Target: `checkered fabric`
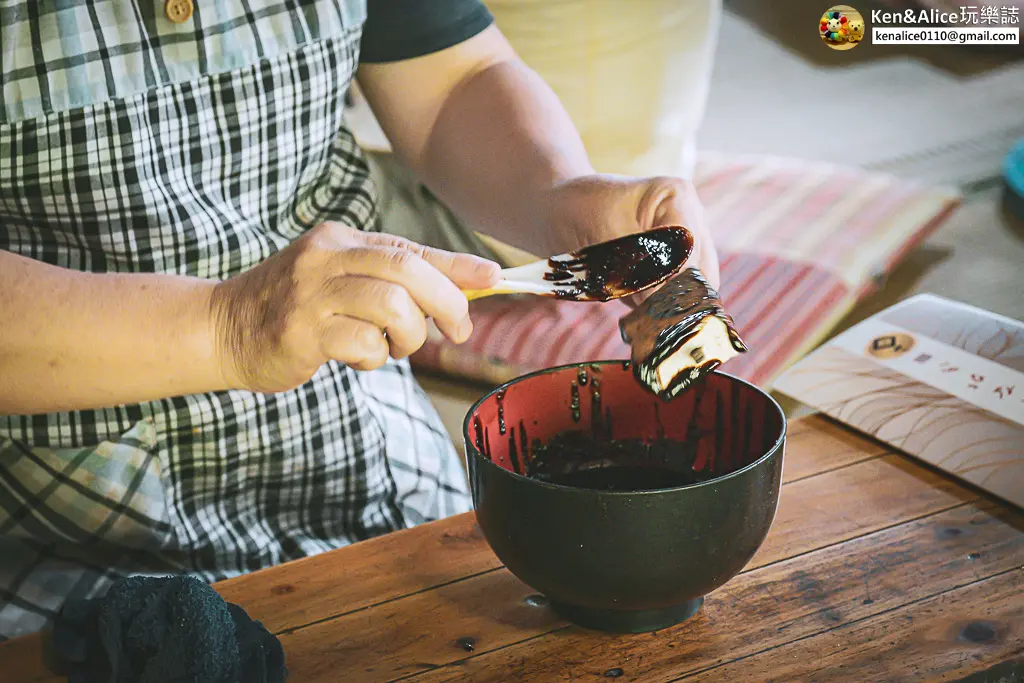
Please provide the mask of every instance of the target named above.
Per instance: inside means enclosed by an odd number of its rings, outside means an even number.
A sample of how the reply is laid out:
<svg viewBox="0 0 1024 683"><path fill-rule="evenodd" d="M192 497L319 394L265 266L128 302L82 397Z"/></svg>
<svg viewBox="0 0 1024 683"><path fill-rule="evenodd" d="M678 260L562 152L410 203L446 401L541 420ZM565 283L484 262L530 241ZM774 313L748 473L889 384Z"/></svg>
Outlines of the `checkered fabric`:
<svg viewBox="0 0 1024 683"><path fill-rule="evenodd" d="M378 229L376 196L363 155L342 121L344 95L357 63L363 6L332 1L264 3L255 11L246 0L198 2L189 32L152 12L163 3L7 0L0 3L0 72L5 120L0 125L0 248L61 267L92 272L160 272L224 279L253 267L321 221L332 218L364 229ZM211 581L331 549L354 541L471 509L465 475L440 420L403 360L364 374L332 362L297 390L270 395L234 391L181 397L105 409L30 416L0 416L0 639L41 629L66 598L92 597L120 575L189 572Z"/></svg>
<svg viewBox="0 0 1024 683"><path fill-rule="evenodd" d="M174 23L165 16L165 0L61 0L57 2L30 2L26 0L3 0L0 4L0 71L4 77L0 91L0 123L96 104L117 97L130 97L160 86L184 82L245 67L263 59L274 59L310 42L342 34L347 28L360 27L366 18L366 3L352 0L196 0L192 17L186 23Z"/></svg>

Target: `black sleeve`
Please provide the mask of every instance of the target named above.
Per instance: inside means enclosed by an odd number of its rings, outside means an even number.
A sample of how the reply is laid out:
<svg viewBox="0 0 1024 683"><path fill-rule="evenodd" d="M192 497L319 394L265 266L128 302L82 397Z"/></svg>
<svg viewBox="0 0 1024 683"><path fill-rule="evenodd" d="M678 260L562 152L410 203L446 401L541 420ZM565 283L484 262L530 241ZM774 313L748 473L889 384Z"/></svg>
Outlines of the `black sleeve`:
<svg viewBox="0 0 1024 683"><path fill-rule="evenodd" d="M383 63L413 58L439 51L458 44L478 34L493 23L493 16L480 0L367 0L367 16L363 29L360 52L360 61L366 63Z"/></svg>

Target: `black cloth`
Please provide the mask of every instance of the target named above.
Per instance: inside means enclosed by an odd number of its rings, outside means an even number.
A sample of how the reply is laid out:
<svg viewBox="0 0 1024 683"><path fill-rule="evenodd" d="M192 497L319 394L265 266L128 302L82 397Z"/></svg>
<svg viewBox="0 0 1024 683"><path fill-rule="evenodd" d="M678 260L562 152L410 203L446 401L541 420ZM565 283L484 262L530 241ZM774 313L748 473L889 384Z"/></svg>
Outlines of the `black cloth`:
<svg viewBox="0 0 1024 683"><path fill-rule="evenodd" d="M284 654L279 641L240 607L226 602L208 585L192 577L175 576L163 578L143 577L126 578L113 585L102 598L68 601L55 621L52 638L53 651L66 671L69 683L283 683L287 678Z"/></svg>
<svg viewBox="0 0 1024 683"><path fill-rule="evenodd" d="M360 51L360 63L386 63L419 57L454 46L478 34L493 23L493 16L481 0L367 0L367 17L363 27Z"/></svg>

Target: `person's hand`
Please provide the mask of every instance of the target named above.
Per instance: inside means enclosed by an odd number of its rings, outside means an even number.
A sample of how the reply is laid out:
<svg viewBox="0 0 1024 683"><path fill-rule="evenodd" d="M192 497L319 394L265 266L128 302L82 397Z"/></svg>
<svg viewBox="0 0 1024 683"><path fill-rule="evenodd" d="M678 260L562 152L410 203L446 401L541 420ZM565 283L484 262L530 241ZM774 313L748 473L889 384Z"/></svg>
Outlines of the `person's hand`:
<svg viewBox="0 0 1024 683"><path fill-rule="evenodd" d="M335 360L362 371L384 366L389 355L396 359L407 357L422 346L428 335L427 318L432 318L440 330L456 344L468 340L472 330L467 300L461 289L481 289L494 285L500 276L498 264L469 254L458 254L426 247L395 236L358 231L330 221L311 230L295 242L251 270L215 286L211 306L225 381L232 388L269 393L291 389L305 383L326 361Z"/></svg>
<svg viewBox="0 0 1024 683"><path fill-rule="evenodd" d="M698 268L716 290L720 285L719 261L716 250L703 219L703 209L692 184L680 178L668 177L638 178L608 175L591 175L577 178L558 185L548 193L544 220L550 224L556 236L552 254L564 252L629 234L672 225L682 226L690 230L694 238L694 247L686 265ZM637 298L642 299L654 290L647 290Z"/></svg>

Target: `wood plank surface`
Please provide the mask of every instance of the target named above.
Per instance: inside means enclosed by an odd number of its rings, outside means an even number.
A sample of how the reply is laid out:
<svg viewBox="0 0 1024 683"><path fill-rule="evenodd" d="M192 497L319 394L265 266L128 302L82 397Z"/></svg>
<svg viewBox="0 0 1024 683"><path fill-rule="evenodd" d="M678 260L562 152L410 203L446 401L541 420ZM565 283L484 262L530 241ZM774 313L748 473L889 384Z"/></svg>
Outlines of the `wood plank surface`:
<svg viewBox="0 0 1024 683"><path fill-rule="evenodd" d="M289 668L299 681L332 681L331 674L343 670L361 683L389 681L464 658L471 652L484 652L522 641L567 625L545 605L531 605L526 599L536 593L506 570L500 569L363 611L355 612L286 634L280 638L289 658Z"/></svg>
<svg viewBox="0 0 1024 683"><path fill-rule="evenodd" d="M455 579L499 568L501 564L489 549L472 513L390 534L334 551L219 582L213 586L227 601L242 605L253 618L261 620L270 632L279 633L349 611L384 602L442 585Z"/></svg>
<svg viewBox="0 0 1024 683"><path fill-rule="evenodd" d="M341 662L368 683L393 679L466 656L468 646L478 653L565 626L552 612L523 602L533 591L507 572L493 573L500 565L495 560L464 580L432 590L413 591L409 600L394 599L367 612L358 601L348 612L311 627L312 631L291 628L282 637L300 680L316 680L337 668ZM893 507L905 509L912 515L948 508L974 496L946 479L898 475L890 477L890 486L870 488L871 497L861 502L875 512L859 519L859 526L829 523L836 510L826 499L848 500L852 492L861 489L860 482L878 476L878 468L864 462L878 457L878 447L864 448L868 443L831 423L815 418L791 431L791 461L799 465L792 469L802 473L801 480L784 486L774 529L750 568L769 562L789 552L800 552L833 544L860 529L903 521ZM446 629L422 632L423 615L437 615L436 599L458 614L442 613ZM477 539L480 552L493 557L479 532L472 536L461 524L460 536ZM493 622L508 628L485 639L474 635ZM403 567L383 569L379 564L371 567L378 575L402 571ZM425 545L431 558L439 559L445 549ZM801 483L820 473L824 476L816 485ZM323 578L312 592L324 591ZM317 652L331 652L331 658L318 657Z"/></svg>
<svg viewBox="0 0 1024 683"><path fill-rule="evenodd" d="M875 619L866 619L708 671L701 675L679 679L687 681L722 681L747 680L789 682L794 681L841 683L902 683L906 681L952 681L978 670L980 660L993 664L1024 655L1024 567L1016 567L988 580L983 580L899 607Z"/></svg>
<svg viewBox="0 0 1024 683"><path fill-rule="evenodd" d="M622 680L671 681L687 675L720 681L718 671L744 671L743 666L775 668L766 658L771 651L795 648L846 627L853 633L902 609L932 609L930 600L965 590L985 592L978 586L1002 580L990 595L1003 595L1010 571L1024 565L1024 516L873 442L856 436L829 420L814 416L790 424L783 487L775 522L762 548L743 573L711 596L702 611L687 623L653 634L621 636L585 631L561 621L532 591L500 566L469 513L216 584L215 588L281 637L293 681L334 683L340 676L369 683L394 680L553 681L612 675ZM56 683L65 679L45 672L40 639L35 636L0 643L0 672L18 672L9 683ZM997 662L987 656L1012 651L1018 631L1004 629L997 648L964 647L963 655L979 670ZM1019 592L997 619L1015 615L1023 598ZM924 645L907 644L908 652L925 652ZM911 644L917 631L902 630Z"/></svg>
<svg viewBox="0 0 1024 683"><path fill-rule="evenodd" d="M952 479L921 467L901 455L887 455L798 480L782 487L779 505L770 535L746 568L755 568L827 546L836 544L906 521L945 510L960 504L978 499L978 493L962 486Z"/></svg>
<svg viewBox="0 0 1024 683"><path fill-rule="evenodd" d="M434 525L424 525L392 534L323 555L220 582L215 587L226 600L244 605L251 616L264 622L268 629L277 633L319 621L349 611L443 585L454 577L463 577L499 568L501 564L489 549L471 514L444 520L445 531L439 535ZM889 451L883 445L862 438L827 418L812 416L792 422L787 437L787 451L784 461L784 481L800 479L874 458ZM953 504L943 493L937 499ZM777 519L773 534L783 527ZM337 580L342 572L346 580Z"/></svg>
<svg viewBox="0 0 1024 683"><path fill-rule="evenodd" d="M44 662L44 640L37 636L27 636L0 643L0 680L12 683L67 683L67 677L53 673Z"/></svg>
<svg viewBox="0 0 1024 683"><path fill-rule="evenodd" d="M788 483L830 470L847 466L892 452L891 448L880 442L866 439L831 419L820 415L814 415L791 422L787 435L787 455L784 459L783 482Z"/></svg>
<svg viewBox="0 0 1024 683"><path fill-rule="evenodd" d="M341 667L359 672L361 681L385 681L466 657L467 651L458 643L462 638L472 638L473 652L480 653L512 644L567 626L552 613L526 604L524 598L534 592L506 571L479 574L456 583L325 622L287 634L286 645L297 663L302 680L322 680L317 677ZM830 470L826 460L818 460L822 473L784 485L775 523L763 547L747 567L747 571L785 558L831 546L856 536L975 500L977 496L949 479L907 463L900 456L885 456ZM799 435L794 459L801 458L804 452ZM432 629L423 629L423 618L439 625ZM864 509L862 514L849 514L850 509Z"/></svg>
<svg viewBox="0 0 1024 683"><path fill-rule="evenodd" d="M493 651L461 656L451 664L412 678L417 683L447 681L497 682L502 681L563 681L586 680L621 670L618 680L663 683L830 630L885 614L900 606L1011 571L1024 565L1024 518L993 503L965 505L812 553L741 574L707 598L704 608L692 620L660 632L627 636L603 634L565 625L542 636L504 647L515 634L503 624L492 623L487 631L469 631L449 615L437 620L444 632L436 637L428 636L403 650L409 654L401 669L451 655L442 647L446 638L458 633L477 636L480 648L495 646ZM474 592L484 592L484 584L498 584L498 573L473 578L480 586ZM441 603L416 607L425 613L438 613ZM735 677L722 676L705 680L749 680L737 673ZM388 630L388 620L382 619L377 628ZM355 671L361 659L352 662Z"/></svg>

